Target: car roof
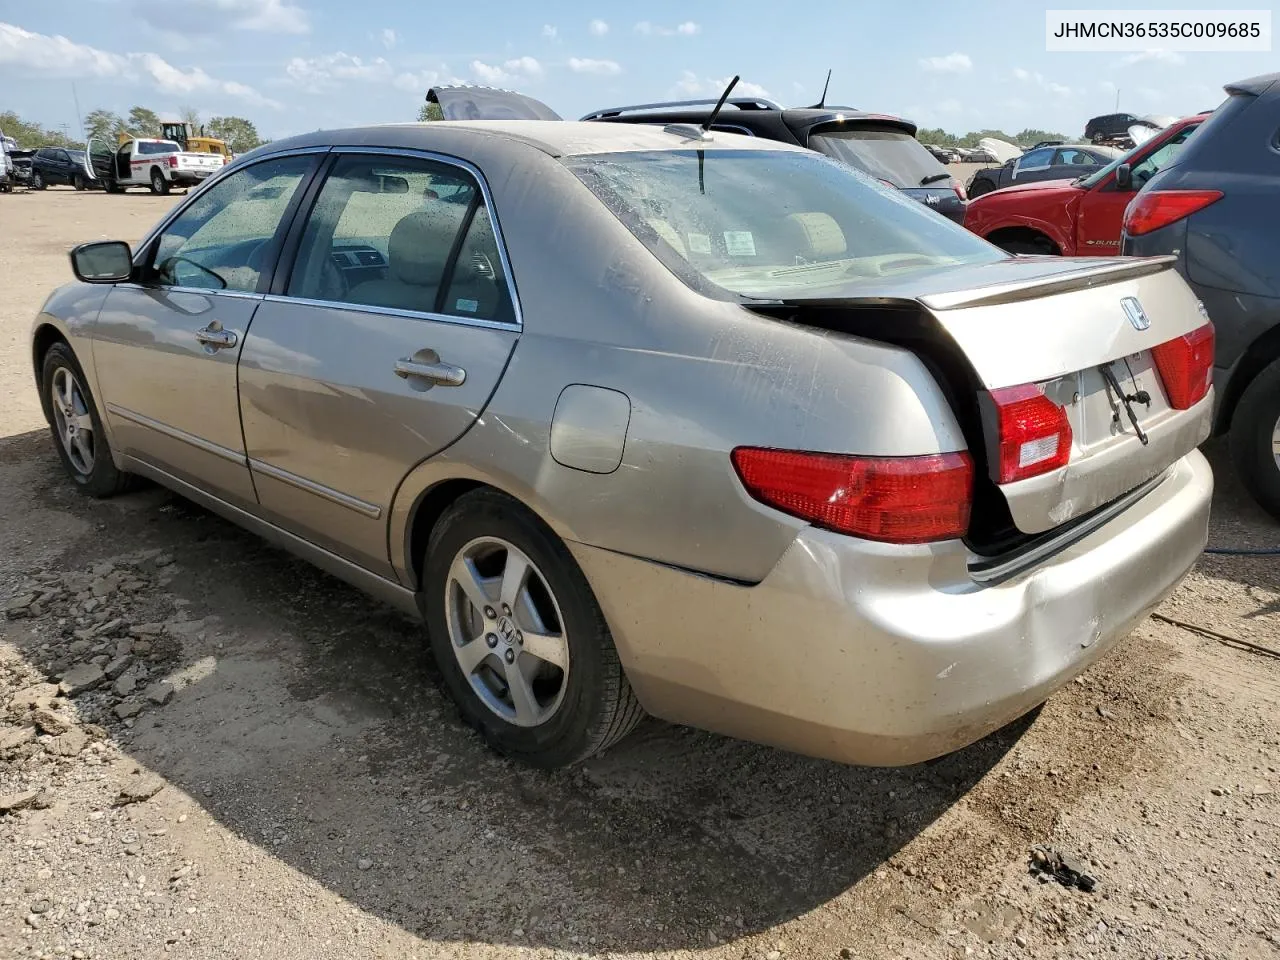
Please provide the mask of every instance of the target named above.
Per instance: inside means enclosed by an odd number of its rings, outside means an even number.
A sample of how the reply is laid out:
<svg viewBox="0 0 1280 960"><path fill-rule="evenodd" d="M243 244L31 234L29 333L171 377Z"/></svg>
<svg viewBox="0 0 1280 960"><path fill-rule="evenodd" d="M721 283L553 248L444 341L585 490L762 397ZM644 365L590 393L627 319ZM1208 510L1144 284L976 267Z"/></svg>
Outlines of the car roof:
<svg viewBox="0 0 1280 960"><path fill-rule="evenodd" d="M515 148L530 147L556 157L609 153L686 149L715 150L722 149L774 151L785 150L809 151L780 142L715 131L704 140L696 140L670 132L658 124L628 124L543 120L446 121L390 124L309 133L273 142L260 156L280 150L329 145L358 145L430 149L432 131L447 132L511 143Z"/></svg>

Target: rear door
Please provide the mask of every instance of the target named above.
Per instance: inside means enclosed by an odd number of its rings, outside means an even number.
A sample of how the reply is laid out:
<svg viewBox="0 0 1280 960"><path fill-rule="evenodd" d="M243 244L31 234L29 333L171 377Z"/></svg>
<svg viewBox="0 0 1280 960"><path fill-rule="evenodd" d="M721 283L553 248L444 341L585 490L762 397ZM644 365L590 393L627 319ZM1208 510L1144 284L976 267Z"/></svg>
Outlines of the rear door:
<svg viewBox="0 0 1280 960"><path fill-rule="evenodd" d="M394 578L388 555L387 522L395 490L413 467L449 446L473 424L495 389L520 333L519 314L499 238L478 171L454 160L404 152L338 151L305 222L297 224L288 244L298 250L289 276L280 275L256 316L240 362L240 410L249 462L263 513L269 520L376 573Z"/></svg>

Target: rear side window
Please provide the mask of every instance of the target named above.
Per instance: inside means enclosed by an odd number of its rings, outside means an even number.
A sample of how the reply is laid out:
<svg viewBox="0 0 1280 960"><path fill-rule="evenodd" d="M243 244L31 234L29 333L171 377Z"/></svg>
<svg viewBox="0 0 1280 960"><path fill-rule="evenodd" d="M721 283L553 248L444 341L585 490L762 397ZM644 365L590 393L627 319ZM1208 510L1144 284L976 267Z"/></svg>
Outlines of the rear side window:
<svg viewBox="0 0 1280 960"><path fill-rule="evenodd" d="M178 152L179 148L176 143L168 142L150 142L140 141L137 145L137 151L139 155L157 155Z"/></svg>
<svg viewBox="0 0 1280 960"><path fill-rule="evenodd" d="M913 137L900 131L866 129L825 130L810 136L808 146L899 188L911 188L946 182L950 177L945 168L930 152Z"/></svg>
<svg viewBox="0 0 1280 960"><path fill-rule="evenodd" d="M346 156L339 159L327 179L310 214L287 293L299 298L502 322L514 321L514 310L492 222L477 181L465 170L451 165L413 158Z"/></svg>

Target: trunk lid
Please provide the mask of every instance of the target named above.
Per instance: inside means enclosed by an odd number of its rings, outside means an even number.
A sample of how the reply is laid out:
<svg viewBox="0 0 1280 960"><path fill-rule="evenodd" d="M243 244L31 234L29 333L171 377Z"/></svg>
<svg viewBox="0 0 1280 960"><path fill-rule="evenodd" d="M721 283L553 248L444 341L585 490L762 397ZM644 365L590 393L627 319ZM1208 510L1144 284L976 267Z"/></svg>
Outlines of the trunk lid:
<svg viewBox="0 0 1280 960"><path fill-rule="evenodd" d="M944 268L859 285L853 296L802 301L811 310L915 307L920 313L917 333L896 333L889 324L871 319L848 330L893 342L898 337L929 362L949 393L959 419L969 422L971 452L984 462L1018 532L1037 535L1092 512L1158 475L1208 437L1213 392L1187 410L1172 407L1151 351L1208 323L1199 300L1172 267L1173 258L1088 260L1044 257L1011 259L984 265ZM993 425L982 410L991 391L1034 383L1065 412L1072 431L1070 458L1063 468L1003 484L990 469ZM1132 397L1145 392L1150 401L1125 403L1114 391L1116 386Z"/></svg>

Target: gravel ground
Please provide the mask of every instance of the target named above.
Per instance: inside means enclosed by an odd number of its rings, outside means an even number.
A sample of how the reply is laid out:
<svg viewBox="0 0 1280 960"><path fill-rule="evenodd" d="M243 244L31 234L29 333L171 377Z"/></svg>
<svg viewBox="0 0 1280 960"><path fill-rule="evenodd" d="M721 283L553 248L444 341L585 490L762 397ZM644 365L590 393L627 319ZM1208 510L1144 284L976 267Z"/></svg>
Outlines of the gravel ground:
<svg viewBox="0 0 1280 960"><path fill-rule="evenodd" d="M0 956L105 958L620 957L798 958L803 957L1280 957L1280 660L1151 618L1114 654L1027 719L951 757L898 771L844 767L650 721L619 747L579 768L548 774L522 769L488 754L443 698L416 624L156 487L105 503L83 499L63 478L40 416L26 346L27 327L49 288L70 278L64 252L75 242L107 236L137 238L173 199L51 191L1 196L0 290L0 627ZM1159 615L1280 650L1280 586L1275 559L1206 557ZM1248 503L1211 447L1220 482L1211 538L1220 545L1275 545L1278 528ZM1031 874L1044 846L1065 854L1061 882Z"/></svg>

